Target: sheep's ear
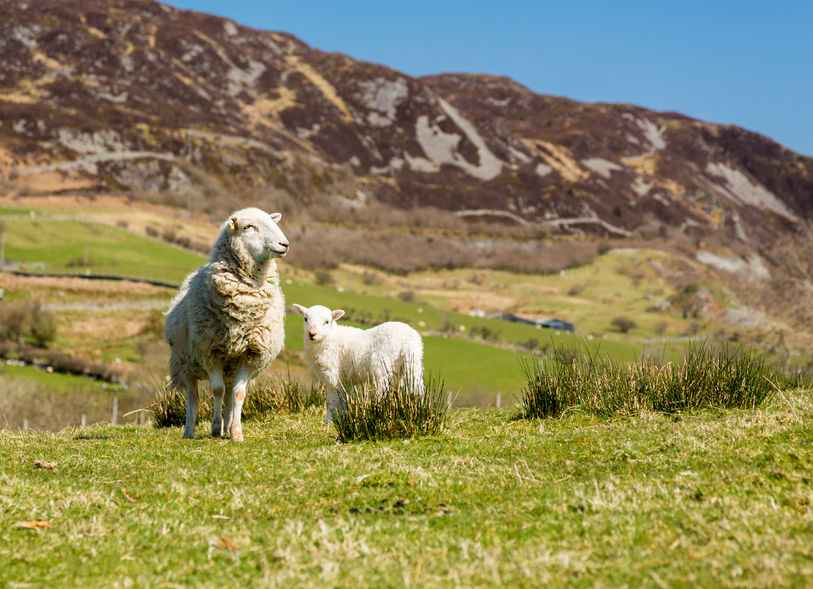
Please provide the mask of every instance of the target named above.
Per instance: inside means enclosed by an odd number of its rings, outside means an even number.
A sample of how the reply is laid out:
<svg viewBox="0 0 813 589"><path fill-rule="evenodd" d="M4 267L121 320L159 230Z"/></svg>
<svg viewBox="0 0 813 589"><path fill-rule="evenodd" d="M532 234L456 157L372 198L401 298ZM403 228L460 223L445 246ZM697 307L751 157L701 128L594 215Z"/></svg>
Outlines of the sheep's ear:
<svg viewBox="0 0 813 589"><path fill-rule="evenodd" d="M277 212L275 213L271 213L270 216L272 220L276 223L280 223L282 216L282 214Z"/></svg>
<svg viewBox="0 0 813 589"><path fill-rule="evenodd" d="M306 312L306 308L301 305L297 304L293 304L292 306L296 313L301 314L299 315L305 316Z"/></svg>
<svg viewBox="0 0 813 589"><path fill-rule="evenodd" d="M231 233L235 233L238 231L239 227L239 223L237 218L235 217L231 217L228 222L228 226Z"/></svg>
<svg viewBox="0 0 813 589"><path fill-rule="evenodd" d="M335 322L345 315L345 311L340 309L338 309L332 311L332 317Z"/></svg>

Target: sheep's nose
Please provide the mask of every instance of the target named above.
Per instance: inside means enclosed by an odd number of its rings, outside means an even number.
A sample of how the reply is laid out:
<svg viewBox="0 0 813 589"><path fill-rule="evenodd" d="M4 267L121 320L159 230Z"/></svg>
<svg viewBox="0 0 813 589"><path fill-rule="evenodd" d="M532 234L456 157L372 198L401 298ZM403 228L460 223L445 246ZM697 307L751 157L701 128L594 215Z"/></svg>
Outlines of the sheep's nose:
<svg viewBox="0 0 813 589"><path fill-rule="evenodd" d="M288 249L289 247L289 242L287 241L279 241L278 244L285 249Z"/></svg>

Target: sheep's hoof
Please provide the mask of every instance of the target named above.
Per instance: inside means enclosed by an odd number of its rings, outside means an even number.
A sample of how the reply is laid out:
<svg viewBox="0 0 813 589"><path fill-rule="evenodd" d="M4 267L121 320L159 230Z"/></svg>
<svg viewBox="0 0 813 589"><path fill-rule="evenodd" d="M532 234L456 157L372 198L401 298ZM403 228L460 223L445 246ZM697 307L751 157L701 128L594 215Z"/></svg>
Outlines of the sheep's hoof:
<svg viewBox="0 0 813 589"><path fill-rule="evenodd" d="M211 436L214 438L220 438L222 437L222 433L220 428L215 429L214 427L211 432Z"/></svg>
<svg viewBox="0 0 813 589"><path fill-rule="evenodd" d="M183 438L186 439L194 439L194 437L195 437L193 432L186 432L186 430L183 434Z"/></svg>
<svg viewBox="0 0 813 589"><path fill-rule="evenodd" d="M239 431L234 431L234 429L231 433L231 437L232 441L237 442L243 442L244 440L243 432L241 430Z"/></svg>

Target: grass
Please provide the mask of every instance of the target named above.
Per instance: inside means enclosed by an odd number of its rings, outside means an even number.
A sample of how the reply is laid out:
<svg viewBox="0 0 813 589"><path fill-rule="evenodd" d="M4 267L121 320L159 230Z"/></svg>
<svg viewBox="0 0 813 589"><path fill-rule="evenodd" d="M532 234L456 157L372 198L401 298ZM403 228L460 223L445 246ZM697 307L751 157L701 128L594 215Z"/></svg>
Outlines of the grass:
<svg viewBox="0 0 813 589"><path fill-rule="evenodd" d="M405 438L438 434L442 431L447 421L451 398L442 380L431 376L425 379L422 391L417 389L409 370L400 370L392 375L388 386L379 392L372 381L342 385L338 392L340 410L334 419L339 441L343 442Z"/></svg>
<svg viewBox="0 0 813 589"><path fill-rule="evenodd" d="M247 421L282 412L295 413L301 412L310 407L320 407L324 405L324 394L316 387L309 387L290 379L277 379L267 381L253 382L246 399L242 414ZM162 387L150 405L150 409L155 425L161 428L181 426L185 423L185 395L177 390ZM212 410L211 395L201 389L199 398L198 421L211 421Z"/></svg>
<svg viewBox="0 0 813 589"><path fill-rule="evenodd" d="M56 392L69 393L80 389L84 391L92 390L97 391L121 390L121 386L102 382L82 376L50 372L33 366L0 364L0 377L4 377L8 380L22 380L32 382Z"/></svg>
<svg viewBox="0 0 813 589"><path fill-rule="evenodd" d="M584 351L574 353L564 350L543 359L524 362L526 378L522 401L522 415L527 418L558 416L572 408L603 416L625 413L633 414L648 410L668 413L690 409L710 408L757 408L775 392L778 383L784 383L784 375L772 369L765 358L753 351L733 346L718 347L705 344L697 344L689 347L680 361L660 363L650 359L643 359L631 364L622 364L608 357Z"/></svg>
<svg viewBox="0 0 813 589"><path fill-rule="evenodd" d="M27 266L47 272L69 272L74 273L86 271L102 274L115 274L127 276L158 279L173 282L180 282L187 274L204 260L203 256L159 241L135 235L123 229L102 224L48 219L13 219L7 223L6 257L10 261L23 263Z"/></svg>
<svg viewBox="0 0 813 589"><path fill-rule="evenodd" d="M49 433L0 433L0 586L204 586L395 587L682 586L765 587L808 585L813 571L810 549L813 539L813 396L800 390L755 410L708 410L673 416L659 414L605 420L581 414L545 421L510 421L511 410L456 410L444 435L398 441L336 445L334 431L322 425L320 409L248 423L243 445L212 439L182 440L178 429L109 427ZM34 467L36 460L52 464L54 469Z"/></svg>

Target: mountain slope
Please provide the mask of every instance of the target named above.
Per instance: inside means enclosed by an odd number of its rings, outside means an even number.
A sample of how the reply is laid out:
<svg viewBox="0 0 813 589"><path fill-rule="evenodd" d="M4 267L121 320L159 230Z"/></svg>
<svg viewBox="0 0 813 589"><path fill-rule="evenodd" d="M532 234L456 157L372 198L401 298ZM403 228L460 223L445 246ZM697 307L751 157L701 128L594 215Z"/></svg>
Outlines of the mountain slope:
<svg viewBox="0 0 813 589"><path fill-rule="evenodd" d="M403 207L434 206L469 216L492 217L515 223L544 222L553 227L625 236L640 228L676 227L754 244L799 225L813 214L813 160L791 152L771 140L736 127L710 124L672 113L659 113L628 105L584 104L563 98L539 95L506 78L455 74L414 78L387 68L316 50L288 34L254 30L221 18L176 9L148 0L49 0L44 2L0 0L1 13L12 15L0 24L0 45L5 65L0 71L0 173L34 190L194 191L213 183L220 191L274 185L304 202L316 195L341 196L363 204L373 198Z"/></svg>

